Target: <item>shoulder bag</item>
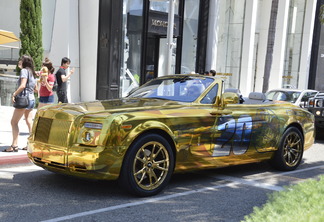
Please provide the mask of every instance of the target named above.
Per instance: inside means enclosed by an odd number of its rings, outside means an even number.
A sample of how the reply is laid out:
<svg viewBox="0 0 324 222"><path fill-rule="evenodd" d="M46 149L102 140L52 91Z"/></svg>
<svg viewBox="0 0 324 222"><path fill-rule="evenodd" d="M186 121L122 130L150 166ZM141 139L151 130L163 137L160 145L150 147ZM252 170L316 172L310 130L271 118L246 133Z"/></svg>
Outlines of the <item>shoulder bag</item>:
<svg viewBox="0 0 324 222"><path fill-rule="evenodd" d="M22 92L15 96L15 102L13 103L13 107L19 109L23 109L28 107L29 103L28 93L26 92L26 88L30 87L29 86L29 70L28 72L28 76L26 86Z"/></svg>

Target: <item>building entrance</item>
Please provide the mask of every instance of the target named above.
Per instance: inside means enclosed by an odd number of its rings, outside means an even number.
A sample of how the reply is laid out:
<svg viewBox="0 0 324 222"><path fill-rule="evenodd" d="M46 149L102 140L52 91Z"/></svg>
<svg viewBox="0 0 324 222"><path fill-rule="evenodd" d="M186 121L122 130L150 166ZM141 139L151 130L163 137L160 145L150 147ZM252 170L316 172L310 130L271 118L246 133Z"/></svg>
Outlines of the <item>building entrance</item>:
<svg viewBox="0 0 324 222"><path fill-rule="evenodd" d="M176 38L173 39L174 45L172 50L171 69L171 73L166 73L166 69L168 56L168 50L167 39L165 36L161 36L155 35L156 36L151 36L147 38L147 43L145 63L145 82L157 77L171 74L175 74L176 60L177 62L176 55L177 57L176 50Z"/></svg>

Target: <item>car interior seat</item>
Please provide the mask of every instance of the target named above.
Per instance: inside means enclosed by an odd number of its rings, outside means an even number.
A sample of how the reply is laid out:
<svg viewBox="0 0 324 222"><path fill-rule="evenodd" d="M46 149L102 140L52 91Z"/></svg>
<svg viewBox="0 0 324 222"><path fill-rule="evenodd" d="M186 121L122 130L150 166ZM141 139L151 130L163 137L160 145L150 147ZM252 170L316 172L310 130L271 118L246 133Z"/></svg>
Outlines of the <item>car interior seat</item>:
<svg viewBox="0 0 324 222"><path fill-rule="evenodd" d="M266 101L266 97L264 93L258 92L251 92L248 97L248 99L244 102L247 104L254 104L261 103L265 101Z"/></svg>

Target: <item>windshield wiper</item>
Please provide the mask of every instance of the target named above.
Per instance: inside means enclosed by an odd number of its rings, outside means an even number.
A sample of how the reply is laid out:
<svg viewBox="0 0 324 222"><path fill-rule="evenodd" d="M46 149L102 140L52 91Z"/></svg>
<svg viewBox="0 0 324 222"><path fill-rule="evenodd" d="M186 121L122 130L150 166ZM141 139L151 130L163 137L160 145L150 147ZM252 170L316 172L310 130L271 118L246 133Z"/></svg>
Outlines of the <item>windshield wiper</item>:
<svg viewBox="0 0 324 222"><path fill-rule="evenodd" d="M178 82L182 83L188 80L193 80L193 78L186 76L182 78L177 78L173 80L174 83Z"/></svg>
<svg viewBox="0 0 324 222"><path fill-rule="evenodd" d="M171 100L166 98L160 97L143 97L146 99L156 99L167 100Z"/></svg>

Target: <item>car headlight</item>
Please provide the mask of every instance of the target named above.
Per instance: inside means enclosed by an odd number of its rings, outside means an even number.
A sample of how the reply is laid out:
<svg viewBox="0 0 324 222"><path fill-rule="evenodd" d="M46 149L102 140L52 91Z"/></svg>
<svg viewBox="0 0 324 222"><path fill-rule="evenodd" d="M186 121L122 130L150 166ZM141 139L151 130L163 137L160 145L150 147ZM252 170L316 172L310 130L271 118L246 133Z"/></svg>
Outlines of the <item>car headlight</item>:
<svg viewBox="0 0 324 222"><path fill-rule="evenodd" d="M316 100L315 105L316 103L316 107L323 107L323 101L321 98L320 100Z"/></svg>
<svg viewBox="0 0 324 222"><path fill-rule="evenodd" d="M321 114L321 111L319 110L318 110L314 113L318 116L322 115Z"/></svg>
<svg viewBox="0 0 324 222"><path fill-rule="evenodd" d="M88 143L92 141L94 137L94 133L91 131L85 131L84 133L83 131L82 140L86 143Z"/></svg>

